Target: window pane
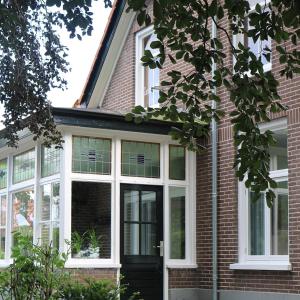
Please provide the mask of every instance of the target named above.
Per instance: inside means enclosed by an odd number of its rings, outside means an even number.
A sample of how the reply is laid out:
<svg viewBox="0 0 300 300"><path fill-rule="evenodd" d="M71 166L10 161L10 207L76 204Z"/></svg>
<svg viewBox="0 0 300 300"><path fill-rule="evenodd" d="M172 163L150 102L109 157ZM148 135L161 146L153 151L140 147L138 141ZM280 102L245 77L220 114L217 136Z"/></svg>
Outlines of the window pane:
<svg viewBox="0 0 300 300"><path fill-rule="evenodd" d="M179 187L170 187L169 191L170 195L170 259L185 259L185 188Z"/></svg>
<svg viewBox="0 0 300 300"><path fill-rule="evenodd" d="M250 207L249 216L249 220L250 222L249 227L250 235L249 233L250 241L250 255L265 255L265 204L264 195L262 194L260 198L256 202L252 202L253 197L253 193L250 192L250 196L249 209Z"/></svg>
<svg viewBox="0 0 300 300"><path fill-rule="evenodd" d="M142 191L141 196L141 221L144 222L156 222L156 192L150 191Z"/></svg>
<svg viewBox="0 0 300 300"><path fill-rule="evenodd" d="M72 167L72 171L78 173L100 174L103 175L111 173L111 140L107 139L94 138L86 137L73 137L73 146Z"/></svg>
<svg viewBox="0 0 300 300"><path fill-rule="evenodd" d="M53 175L59 173L60 169L60 149L55 149L54 145L50 148L49 148L42 146L41 155L41 169L42 177L45 177Z"/></svg>
<svg viewBox="0 0 300 300"><path fill-rule="evenodd" d="M0 189L6 188L7 186L7 159L4 159L0 161Z"/></svg>
<svg viewBox="0 0 300 300"><path fill-rule="evenodd" d="M127 221L139 221L139 192L137 191L133 191L129 190L131 191L124 191L124 220Z"/></svg>
<svg viewBox="0 0 300 300"><path fill-rule="evenodd" d="M14 156L13 161L13 183L17 183L20 182L34 178L35 166L35 150L33 149L31 150L16 156Z"/></svg>
<svg viewBox="0 0 300 300"><path fill-rule="evenodd" d="M139 224L131 224L125 223L124 226L124 254L127 255L139 255Z"/></svg>
<svg viewBox="0 0 300 300"><path fill-rule="evenodd" d="M7 205L7 199L6 195L2 195L0 198L0 259L4 259L5 257L5 249L6 231L6 223Z"/></svg>
<svg viewBox="0 0 300 300"><path fill-rule="evenodd" d="M13 194L12 197L13 204L12 207L12 229L13 233L15 232L19 232L24 235L28 236L32 238L33 236L33 232L34 210L34 193L33 189L27 189L29 190L24 190Z"/></svg>
<svg viewBox="0 0 300 300"><path fill-rule="evenodd" d="M156 246L157 242L156 231L156 224L141 224L141 255L155 255L156 253Z"/></svg>
<svg viewBox="0 0 300 300"><path fill-rule="evenodd" d="M169 178L175 180L185 180L185 148L180 146L169 145Z"/></svg>
<svg viewBox="0 0 300 300"><path fill-rule="evenodd" d="M287 130L282 130L274 133L274 137L277 141L277 145L270 147L270 168L272 171L276 170L287 169L288 167L287 146Z"/></svg>
<svg viewBox="0 0 300 300"><path fill-rule="evenodd" d="M271 232L272 230L272 252L271 250L272 255L288 255L288 192L287 188L279 187L287 184L287 180L280 185L278 183L277 195L276 199L272 208L271 221L272 227Z"/></svg>
<svg viewBox="0 0 300 300"><path fill-rule="evenodd" d="M111 258L111 183L79 182L72 182L72 217L71 221L72 231L72 257L79 258Z"/></svg>
<svg viewBox="0 0 300 300"><path fill-rule="evenodd" d="M49 245L51 242L51 246L59 248L59 203L60 197L59 193L60 185L57 181L56 183L52 183L46 184L41 187L42 194L41 201L39 207L40 233L40 237L42 244Z"/></svg>
<svg viewBox="0 0 300 300"><path fill-rule="evenodd" d="M160 178L160 145L153 143L134 142L128 141L122 141L122 153L121 172L123 176L135 176L139 177Z"/></svg>

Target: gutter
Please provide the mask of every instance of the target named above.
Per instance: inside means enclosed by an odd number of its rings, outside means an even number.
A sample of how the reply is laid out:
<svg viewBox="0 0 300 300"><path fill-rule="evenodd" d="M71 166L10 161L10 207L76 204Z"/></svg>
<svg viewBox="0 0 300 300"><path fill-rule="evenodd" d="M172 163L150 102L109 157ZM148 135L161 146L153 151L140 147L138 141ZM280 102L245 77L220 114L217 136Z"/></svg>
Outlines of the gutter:
<svg viewBox="0 0 300 300"><path fill-rule="evenodd" d="M217 201L218 196L217 193L218 189L217 182L218 158L217 153L218 137L218 133L217 122L213 117L211 125L211 136L212 158L212 167L211 171L212 177L212 278L213 283L212 292L212 300L218 300L218 275L217 254L218 244L217 246L218 239L218 235L217 228L218 230L217 217L218 212ZM217 29L216 24L212 21L212 38L217 38ZM216 69L216 64L217 63L213 62L212 67L212 78ZM212 108L215 109L218 107L216 101L212 101ZM214 87L213 93L216 94L218 90Z"/></svg>

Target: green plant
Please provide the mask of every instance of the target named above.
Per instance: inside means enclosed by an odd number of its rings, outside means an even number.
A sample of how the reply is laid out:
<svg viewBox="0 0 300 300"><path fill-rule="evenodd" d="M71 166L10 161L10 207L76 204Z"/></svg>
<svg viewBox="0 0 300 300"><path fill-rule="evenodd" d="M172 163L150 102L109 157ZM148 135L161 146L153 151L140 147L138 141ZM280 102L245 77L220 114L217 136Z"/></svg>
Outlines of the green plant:
<svg viewBox="0 0 300 300"><path fill-rule="evenodd" d="M95 230L93 229L91 229L86 232L86 234L87 242L89 247L94 251L96 251L100 249L101 247L101 241L102 237L101 235L97 235Z"/></svg>
<svg viewBox="0 0 300 300"><path fill-rule="evenodd" d="M83 282L70 282L64 287L62 295L63 299L68 300L119 300L120 295L124 294L126 290L126 286L122 285L116 284L109 280L98 280L90 278L86 278ZM127 299L130 300L139 299L139 293L135 293Z"/></svg>
<svg viewBox="0 0 300 300"><path fill-rule="evenodd" d="M64 285L70 281L69 273L64 270L65 263L68 255L59 253L58 250L48 245L41 246L33 244L32 240L28 236L24 236L17 232L14 236L15 243L12 249L12 253L13 263L6 269L0 273L0 296L2 300L14 299L15 300L50 300L61 299L61 292Z"/></svg>
<svg viewBox="0 0 300 300"><path fill-rule="evenodd" d="M72 234L71 239L71 246L72 254L76 254L80 252L84 244L84 235L81 235L76 231L75 230Z"/></svg>

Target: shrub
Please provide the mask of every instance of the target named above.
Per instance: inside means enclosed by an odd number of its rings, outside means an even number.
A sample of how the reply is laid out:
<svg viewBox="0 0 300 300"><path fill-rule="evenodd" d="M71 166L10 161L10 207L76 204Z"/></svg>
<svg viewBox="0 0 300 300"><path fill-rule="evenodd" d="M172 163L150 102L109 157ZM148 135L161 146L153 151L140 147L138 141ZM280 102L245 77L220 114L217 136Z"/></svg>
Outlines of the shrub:
<svg viewBox="0 0 300 300"><path fill-rule="evenodd" d="M60 254L58 250L50 245L35 245L28 236L24 236L19 233L14 233L14 246L12 249L12 255L13 263L6 269L0 272L0 300L7 300L79 300L118 300L120 295L125 292L126 287L118 285L106 280L86 279L82 283L74 281L65 269L65 264L68 257L69 253L64 253ZM137 299L137 295L134 295L127 300Z"/></svg>

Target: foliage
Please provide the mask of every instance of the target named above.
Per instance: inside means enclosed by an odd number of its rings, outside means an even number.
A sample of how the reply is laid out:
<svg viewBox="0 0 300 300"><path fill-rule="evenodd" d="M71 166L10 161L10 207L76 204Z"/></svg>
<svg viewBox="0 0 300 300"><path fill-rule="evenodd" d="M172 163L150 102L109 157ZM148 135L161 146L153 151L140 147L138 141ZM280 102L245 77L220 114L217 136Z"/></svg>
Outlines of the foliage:
<svg viewBox="0 0 300 300"><path fill-rule="evenodd" d="M33 244L31 239L16 232L14 236L15 243L12 252L13 263L5 270L0 272L0 293L1 299L30 300L34 300L61 299L63 286L69 282L70 278L68 273L64 271L64 266L67 258L67 254L59 254L58 250L48 245L39 246Z"/></svg>
<svg viewBox="0 0 300 300"><path fill-rule="evenodd" d="M13 263L6 269L0 272L0 299L7 300L13 299L18 300L69 300L116 300L127 290L125 285L115 284L108 280L101 280L86 278L81 282L75 281L65 269L65 264L68 257L69 253L64 253L60 254L58 250L50 245L37 245L33 243L32 239L15 232L15 242L12 251L12 255ZM134 293L128 300L138 299L138 293Z"/></svg>
<svg viewBox="0 0 300 300"><path fill-rule="evenodd" d="M53 88L65 89L67 84L63 76L69 69L67 59L67 48L61 44L58 31L63 25L70 33L70 37L81 39L83 35L91 35L93 29L92 24L91 0L47 0L43 1L37 0L1 0L0 5L0 103L4 105L3 123L6 129L2 137L7 139L8 146L16 146L18 141L18 132L27 128L33 133L35 139L41 138L46 145L54 144L61 145L62 141L62 136L55 126L51 112L50 104L46 94ZM104 0L105 6L111 6L110 0Z"/></svg>
<svg viewBox="0 0 300 300"><path fill-rule="evenodd" d="M118 300L120 296L125 292L127 286L121 286L114 284L108 280L99 280L87 278L84 283L77 282L69 284L64 287L63 294L63 299L68 300L79 300L83 299L92 300ZM131 296L128 300L138 299L138 293Z"/></svg>
<svg viewBox="0 0 300 300"><path fill-rule="evenodd" d="M221 104L221 98L215 92L222 87L226 87L233 105L230 115L234 130L234 141L237 148L235 159L236 174L241 181L247 175L246 185L255 193L254 199L258 200L260 192L266 191L267 204L271 206L275 196L273 190L277 184L269 177L270 163L269 147L276 143L270 131L261 132L258 123L270 121L270 113L279 112L287 109L280 102L278 91L279 83L273 71L264 72L263 60L270 62L273 52L264 44L270 37L278 55L281 68L279 76L291 79L300 72L300 52L297 44L300 37L299 19L300 2L288 0L272 0L256 6L254 11L250 11L250 6L247 0L193 0L189 1L175 0L155 0L149 3L141 0L128 0L129 10L138 11L137 21L141 25L149 25L152 21L158 40L151 43L151 47L160 50L158 58L153 58L151 52L146 50L141 60L145 66L162 68L167 58L175 67L167 73L169 79L161 82L159 101L162 107L157 109L137 107L127 116L128 120L134 119L138 122L152 118L161 118L182 123L182 127L173 131L172 136L194 151L199 149L198 137L209 135L209 129L200 120L208 124L214 119L218 121L223 117L225 112L212 106L212 101ZM260 54L256 56L249 47L240 43L236 46L232 41L242 35L255 42L261 39ZM183 62L189 71L184 73L176 65ZM217 37L212 36L211 23L216 26L218 33ZM147 4L153 7L153 16L149 16ZM235 60L234 71L228 61ZM244 25L249 22L250 27ZM225 48L229 45L230 51Z"/></svg>

